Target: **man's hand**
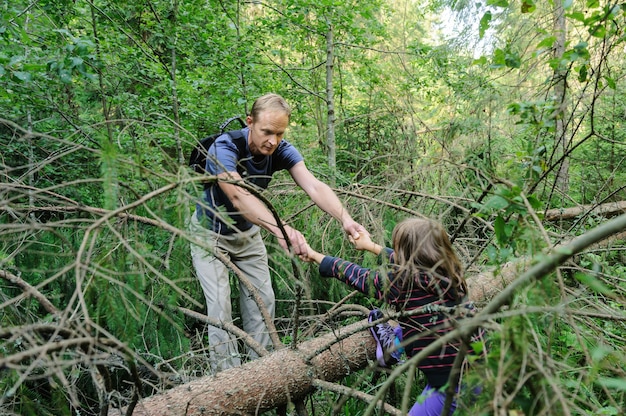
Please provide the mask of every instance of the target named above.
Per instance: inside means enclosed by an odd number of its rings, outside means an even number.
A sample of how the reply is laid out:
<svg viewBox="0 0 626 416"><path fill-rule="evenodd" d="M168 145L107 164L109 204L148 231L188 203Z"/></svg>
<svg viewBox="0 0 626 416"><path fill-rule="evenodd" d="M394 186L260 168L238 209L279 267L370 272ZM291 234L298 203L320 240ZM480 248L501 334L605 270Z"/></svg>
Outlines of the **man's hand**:
<svg viewBox="0 0 626 416"><path fill-rule="evenodd" d="M345 232L350 237L354 240L358 240L362 234L369 236L369 234L365 228L360 224L351 219L344 221L342 225Z"/></svg>
<svg viewBox="0 0 626 416"><path fill-rule="evenodd" d="M351 244L352 243L357 250L366 250L371 252L377 255L382 251L382 246L372 242L371 237L367 232L361 232L359 238L355 239L350 236L348 237Z"/></svg>
<svg viewBox="0 0 626 416"><path fill-rule="evenodd" d="M371 239L370 235L366 233L360 233L359 238L355 239L351 236L349 236L349 241L354 245L355 249L360 250L371 250L374 244Z"/></svg>
<svg viewBox="0 0 626 416"><path fill-rule="evenodd" d="M305 237L297 230L284 224L284 228L292 248L293 248L294 254L299 256L306 255L307 251L307 243ZM278 232L277 238L280 245L285 251L289 251L285 238L279 230Z"/></svg>

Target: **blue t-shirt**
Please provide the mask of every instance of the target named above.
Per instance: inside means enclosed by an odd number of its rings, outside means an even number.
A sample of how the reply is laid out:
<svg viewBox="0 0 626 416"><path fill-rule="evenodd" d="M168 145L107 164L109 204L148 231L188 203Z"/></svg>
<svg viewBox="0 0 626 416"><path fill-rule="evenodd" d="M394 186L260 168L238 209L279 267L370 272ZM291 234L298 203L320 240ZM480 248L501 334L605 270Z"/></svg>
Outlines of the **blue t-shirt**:
<svg viewBox="0 0 626 416"><path fill-rule="evenodd" d="M282 140L273 154L269 156L251 156L248 144L249 127L241 130L245 143L245 155L240 155L237 146L227 134L218 137L208 150L207 162L205 169L209 175L216 175L226 172L238 172L247 183L255 185L263 189L267 188L275 172L282 170L288 170L304 159L298 150L286 140ZM198 219L207 227L220 234L230 234L236 230L243 231L248 230L253 224L235 210L232 204L217 183L213 183L204 190L203 196L204 208L197 204Z"/></svg>

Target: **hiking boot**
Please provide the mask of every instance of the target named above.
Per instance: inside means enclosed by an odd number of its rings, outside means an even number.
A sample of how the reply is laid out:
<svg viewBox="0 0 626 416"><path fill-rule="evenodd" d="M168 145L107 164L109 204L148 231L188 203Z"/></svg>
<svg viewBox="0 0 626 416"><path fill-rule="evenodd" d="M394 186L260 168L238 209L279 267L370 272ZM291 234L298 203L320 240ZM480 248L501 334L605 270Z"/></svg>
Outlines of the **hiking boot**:
<svg viewBox="0 0 626 416"><path fill-rule="evenodd" d="M399 362L402 353L402 349L395 347L402 341L402 332L400 327L398 326L394 328L387 322L379 323L369 328L370 331L377 344L376 357L380 366L387 367ZM373 322L383 318L383 313L378 309L374 309L369 313L368 322Z"/></svg>

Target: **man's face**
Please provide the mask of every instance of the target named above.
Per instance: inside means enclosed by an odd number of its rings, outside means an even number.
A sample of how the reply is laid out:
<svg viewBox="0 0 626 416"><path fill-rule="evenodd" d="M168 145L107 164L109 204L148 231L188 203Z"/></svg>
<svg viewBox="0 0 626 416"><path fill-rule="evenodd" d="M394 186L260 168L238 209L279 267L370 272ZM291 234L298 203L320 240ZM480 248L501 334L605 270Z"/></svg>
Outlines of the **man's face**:
<svg viewBox="0 0 626 416"><path fill-rule="evenodd" d="M274 153L282 139L289 122L289 118L285 112L278 110L266 110L260 112L254 120L249 116L246 119L250 132L248 141L250 150L253 155L261 155L268 156Z"/></svg>

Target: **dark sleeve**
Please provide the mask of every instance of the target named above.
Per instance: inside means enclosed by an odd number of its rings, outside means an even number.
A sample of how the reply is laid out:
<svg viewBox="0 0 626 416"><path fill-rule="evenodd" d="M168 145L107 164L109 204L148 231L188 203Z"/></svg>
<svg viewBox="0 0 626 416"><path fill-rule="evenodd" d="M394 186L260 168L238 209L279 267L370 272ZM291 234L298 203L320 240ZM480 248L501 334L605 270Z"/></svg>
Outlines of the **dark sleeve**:
<svg viewBox="0 0 626 416"><path fill-rule="evenodd" d="M320 264L319 269L320 274L325 277L333 277L343 282L366 295L380 300L385 299L385 294L389 285L389 279L386 274L363 267L351 262L336 257L326 256Z"/></svg>

